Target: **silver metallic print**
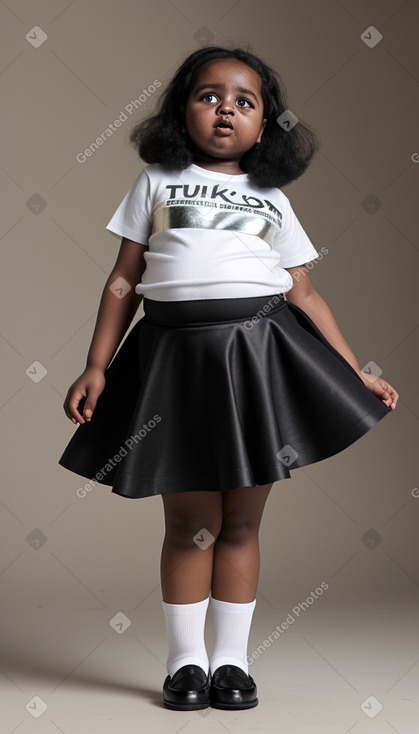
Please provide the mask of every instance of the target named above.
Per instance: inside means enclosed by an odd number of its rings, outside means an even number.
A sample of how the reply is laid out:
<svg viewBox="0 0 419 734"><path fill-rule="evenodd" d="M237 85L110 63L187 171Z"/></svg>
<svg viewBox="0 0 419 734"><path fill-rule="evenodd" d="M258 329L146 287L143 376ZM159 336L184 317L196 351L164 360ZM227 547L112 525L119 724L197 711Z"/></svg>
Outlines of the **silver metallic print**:
<svg viewBox="0 0 419 734"><path fill-rule="evenodd" d="M231 230L257 236L264 240L271 246L278 231L278 226L269 221L261 212L253 212L243 211L247 207L237 205L237 212L218 207L205 205L196 203L184 205L169 205L165 203L155 210L152 235L169 229L194 228L221 230Z"/></svg>

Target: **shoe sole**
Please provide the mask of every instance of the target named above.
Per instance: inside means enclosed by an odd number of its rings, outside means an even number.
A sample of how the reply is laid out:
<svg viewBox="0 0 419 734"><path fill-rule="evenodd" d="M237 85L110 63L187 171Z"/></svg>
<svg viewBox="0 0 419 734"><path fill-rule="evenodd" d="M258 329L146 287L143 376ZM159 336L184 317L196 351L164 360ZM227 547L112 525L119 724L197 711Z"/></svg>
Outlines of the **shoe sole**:
<svg viewBox="0 0 419 734"><path fill-rule="evenodd" d="M212 701L209 705L213 708L227 710L235 710L246 709L254 707L258 705L259 701L257 698L254 700L249 702L237 703L233 703L231 704Z"/></svg>
<svg viewBox="0 0 419 734"><path fill-rule="evenodd" d="M204 709L209 707L210 705L209 703L187 704L178 704L171 702L163 701L165 707L171 710L175 710L186 711Z"/></svg>

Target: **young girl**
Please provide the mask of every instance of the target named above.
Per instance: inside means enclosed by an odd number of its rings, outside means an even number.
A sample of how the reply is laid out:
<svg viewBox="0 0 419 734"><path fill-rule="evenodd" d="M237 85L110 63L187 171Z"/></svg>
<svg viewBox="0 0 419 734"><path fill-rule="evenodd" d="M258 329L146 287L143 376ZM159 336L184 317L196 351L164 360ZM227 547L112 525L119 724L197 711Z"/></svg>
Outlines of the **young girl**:
<svg viewBox="0 0 419 734"><path fill-rule="evenodd" d="M106 226L122 240L116 263L105 285L85 370L69 389L63 406L67 416L79 426L58 462L65 468L107 486L122 497L139 498L161 494L164 509L165 535L161 557L162 602L168 638L167 676L163 684L163 703L169 709L245 709L258 704L256 683L248 673L247 644L256 599L259 571L258 532L264 506L274 481L290 478L290 470L328 458L356 441L397 406L398 392L385 380L363 372L325 301L314 288L304 265L319 256L280 188L304 173L318 145L309 128L289 116L282 86L273 69L244 49L207 46L185 59L161 98L158 112L132 129L131 140L146 165ZM214 649L209 660L203 636L210 596L214 623ZM144 314L117 350L143 298Z"/></svg>

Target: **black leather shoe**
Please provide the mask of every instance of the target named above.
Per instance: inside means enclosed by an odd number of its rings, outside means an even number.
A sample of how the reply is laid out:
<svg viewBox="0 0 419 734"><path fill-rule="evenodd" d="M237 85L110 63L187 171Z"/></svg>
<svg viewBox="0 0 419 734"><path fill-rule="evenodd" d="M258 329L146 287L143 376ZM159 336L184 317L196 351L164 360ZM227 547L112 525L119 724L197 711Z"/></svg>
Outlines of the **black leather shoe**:
<svg viewBox="0 0 419 734"><path fill-rule="evenodd" d="M210 705L209 695L210 687L210 674L207 675L199 665L189 664L183 666L175 672L173 676L167 675L163 685L163 702L166 707L173 710L194 710L206 708Z"/></svg>
<svg viewBox="0 0 419 734"><path fill-rule="evenodd" d="M242 669L234 665L222 665L214 671L211 677L210 692L210 704L213 708L224 709L244 709L256 706L259 702L257 696L257 688L255 682L251 676L246 674Z"/></svg>

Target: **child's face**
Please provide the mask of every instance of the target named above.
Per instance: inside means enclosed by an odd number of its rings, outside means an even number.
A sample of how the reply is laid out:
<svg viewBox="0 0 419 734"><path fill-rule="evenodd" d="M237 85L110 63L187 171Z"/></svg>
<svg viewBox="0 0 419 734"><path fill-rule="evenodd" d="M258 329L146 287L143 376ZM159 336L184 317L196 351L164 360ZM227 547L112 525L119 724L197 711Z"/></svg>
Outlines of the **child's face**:
<svg viewBox="0 0 419 734"><path fill-rule="evenodd" d="M260 141L267 120L263 116L263 102L261 94L262 82L259 74L245 64L235 59L216 59L201 66L194 75L190 93L185 107L180 107L186 131L197 149L194 159L206 162L231 162L233 167L238 168L237 162L255 143ZM231 121L232 129L215 127L222 119Z"/></svg>

